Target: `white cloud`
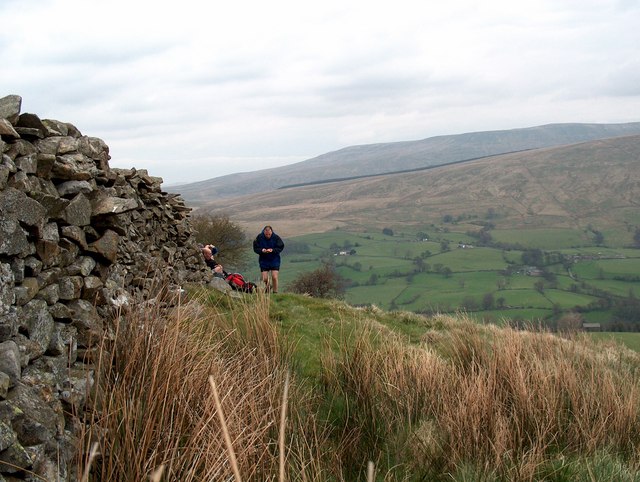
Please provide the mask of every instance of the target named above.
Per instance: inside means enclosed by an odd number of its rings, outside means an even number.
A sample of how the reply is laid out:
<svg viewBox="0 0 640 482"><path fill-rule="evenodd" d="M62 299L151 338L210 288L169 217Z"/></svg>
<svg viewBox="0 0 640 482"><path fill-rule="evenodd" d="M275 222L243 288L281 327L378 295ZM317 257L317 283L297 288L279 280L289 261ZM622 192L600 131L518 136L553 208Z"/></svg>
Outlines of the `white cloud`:
<svg viewBox="0 0 640 482"><path fill-rule="evenodd" d="M169 183L199 180L238 171L248 171L298 161L353 144L419 139L435 135L530 126L555 122L626 122L639 120L640 10L636 2L608 0L543 0L526 4L504 0L440 2L401 0L396 2L328 0L311 6L291 0L230 2L147 0L5 0L0 6L3 28L0 32L0 95L18 94L23 96L23 111L74 123L83 133L103 138L111 148L113 166L146 168Z"/></svg>

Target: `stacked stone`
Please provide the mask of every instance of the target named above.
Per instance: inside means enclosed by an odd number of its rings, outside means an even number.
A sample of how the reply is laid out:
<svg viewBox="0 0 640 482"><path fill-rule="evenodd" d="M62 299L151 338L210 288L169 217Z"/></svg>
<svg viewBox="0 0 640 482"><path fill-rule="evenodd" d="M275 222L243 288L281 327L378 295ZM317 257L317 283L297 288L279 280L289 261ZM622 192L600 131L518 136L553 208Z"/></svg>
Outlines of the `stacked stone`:
<svg viewBox="0 0 640 482"><path fill-rule="evenodd" d="M185 282L208 282L212 277L197 247L188 218L189 210L180 197L161 191L162 178L149 176L146 170L109 168L109 148L101 139L84 136L72 124L39 118L31 113L20 114L21 99L18 95L0 98L0 338L0 480L71 480L74 476L66 465L76 453L72 414L84 410L87 392L92 383L91 354L102 337L106 319L124 305L131 305L156 295L159 288L179 290Z"/></svg>

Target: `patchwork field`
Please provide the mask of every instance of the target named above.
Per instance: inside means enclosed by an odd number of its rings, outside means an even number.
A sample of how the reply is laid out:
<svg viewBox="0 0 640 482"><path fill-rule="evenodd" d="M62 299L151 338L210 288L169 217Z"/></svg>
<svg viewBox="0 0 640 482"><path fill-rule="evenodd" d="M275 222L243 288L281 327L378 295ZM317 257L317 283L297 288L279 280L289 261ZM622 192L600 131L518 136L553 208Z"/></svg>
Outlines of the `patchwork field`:
<svg viewBox="0 0 640 482"><path fill-rule="evenodd" d="M606 324L615 319L617 302L640 295L640 250L631 248L595 246L583 231L553 228L491 230L493 241L503 246L518 246L519 249L490 246L476 247L468 233L471 226L462 224L428 226L417 232L393 232L389 235L373 229L354 232L337 229L324 233L299 236L289 239L293 252L284 251L281 278L284 287L300 274L316 269L324 262L331 262L347 283L345 300L354 305L375 305L385 309L430 313L437 312L454 313L462 310L480 321L502 323L506 320L539 323L552 327L567 313L578 312L582 321ZM542 265L531 265L530 253L539 254Z"/></svg>

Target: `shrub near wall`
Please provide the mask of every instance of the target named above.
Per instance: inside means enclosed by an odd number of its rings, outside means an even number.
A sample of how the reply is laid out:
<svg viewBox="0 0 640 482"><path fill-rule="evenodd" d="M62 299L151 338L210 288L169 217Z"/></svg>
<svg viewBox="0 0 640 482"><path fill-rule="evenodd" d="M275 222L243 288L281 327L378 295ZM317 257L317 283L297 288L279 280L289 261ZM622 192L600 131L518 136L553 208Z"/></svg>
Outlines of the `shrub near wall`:
<svg viewBox="0 0 640 482"><path fill-rule="evenodd" d="M13 95L0 99L0 342L0 479L11 477L33 480L72 480L76 475L68 468L77 446L73 414L84 409L86 394L92 383L91 355L103 333L105 322L118 308L148 299L156 294L155 287L178 291L183 283L208 281L211 276L196 245L183 199L161 190L162 178L149 176L146 170L109 168L109 148L101 139L84 136L71 124L20 113L21 97Z"/></svg>

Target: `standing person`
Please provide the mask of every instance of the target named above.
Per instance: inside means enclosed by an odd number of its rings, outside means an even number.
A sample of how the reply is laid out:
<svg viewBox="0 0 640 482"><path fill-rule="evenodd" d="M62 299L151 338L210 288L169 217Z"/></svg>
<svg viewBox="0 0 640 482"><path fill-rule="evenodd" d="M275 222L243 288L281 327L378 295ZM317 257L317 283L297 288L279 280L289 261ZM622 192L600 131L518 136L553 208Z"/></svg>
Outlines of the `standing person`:
<svg viewBox="0 0 640 482"><path fill-rule="evenodd" d="M278 277L281 259L280 254L284 248L284 244L282 240L273 230L271 226L267 225L263 229L261 233L257 235L253 243L253 249L255 253L259 255L259 263L262 279L266 286L267 292L271 289L274 293L278 293ZM271 273L271 284L270 286L269 273Z"/></svg>

